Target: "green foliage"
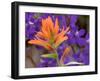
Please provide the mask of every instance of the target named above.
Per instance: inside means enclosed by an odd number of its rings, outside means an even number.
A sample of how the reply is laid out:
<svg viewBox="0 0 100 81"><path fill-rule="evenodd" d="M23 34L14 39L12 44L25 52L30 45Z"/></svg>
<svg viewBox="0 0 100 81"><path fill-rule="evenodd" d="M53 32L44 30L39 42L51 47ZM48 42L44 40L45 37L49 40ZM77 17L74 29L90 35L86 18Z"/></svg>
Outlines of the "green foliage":
<svg viewBox="0 0 100 81"><path fill-rule="evenodd" d="M53 53L54 54L47 54L41 55L41 57L46 58L51 58L56 59L57 58L57 54Z"/></svg>

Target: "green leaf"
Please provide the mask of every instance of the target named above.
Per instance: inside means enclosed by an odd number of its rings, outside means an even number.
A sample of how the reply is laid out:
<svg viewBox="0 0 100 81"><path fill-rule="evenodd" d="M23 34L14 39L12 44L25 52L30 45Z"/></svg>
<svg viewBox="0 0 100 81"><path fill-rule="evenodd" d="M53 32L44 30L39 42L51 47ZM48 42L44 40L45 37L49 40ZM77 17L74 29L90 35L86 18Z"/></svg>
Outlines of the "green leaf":
<svg viewBox="0 0 100 81"><path fill-rule="evenodd" d="M46 58L52 58L56 59L57 58L57 54L43 54L45 55L41 55L41 57Z"/></svg>

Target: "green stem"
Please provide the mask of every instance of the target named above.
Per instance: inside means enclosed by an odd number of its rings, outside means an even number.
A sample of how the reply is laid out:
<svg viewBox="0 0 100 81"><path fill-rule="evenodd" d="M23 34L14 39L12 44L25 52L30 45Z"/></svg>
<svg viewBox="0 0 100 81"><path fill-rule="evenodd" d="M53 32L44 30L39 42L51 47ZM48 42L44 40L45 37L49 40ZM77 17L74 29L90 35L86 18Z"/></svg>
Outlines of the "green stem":
<svg viewBox="0 0 100 81"><path fill-rule="evenodd" d="M52 46L54 50L54 52L57 56L56 61L57 61L57 65L59 66L63 66L62 65L60 62L57 51L55 50L57 50L53 44Z"/></svg>
<svg viewBox="0 0 100 81"><path fill-rule="evenodd" d="M54 50L54 51L57 56L56 61L57 61L57 65L60 66L61 66L61 64L59 60L58 54L56 50Z"/></svg>

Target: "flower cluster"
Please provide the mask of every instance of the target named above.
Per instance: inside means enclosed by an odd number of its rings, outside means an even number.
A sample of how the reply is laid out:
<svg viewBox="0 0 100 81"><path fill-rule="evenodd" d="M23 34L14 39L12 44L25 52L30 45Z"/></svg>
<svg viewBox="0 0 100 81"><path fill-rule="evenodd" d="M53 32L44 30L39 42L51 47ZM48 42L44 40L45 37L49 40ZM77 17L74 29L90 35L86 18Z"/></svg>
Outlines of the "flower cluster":
<svg viewBox="0 0 100 81"><path fill-rule="evenodd" d="M65 66L82 65L88 65L89 63L89 33L87 29L85 28L80 27L81 24L79 24L79 17L81 20L81 16L75 15L68 15L44 14L26 12L26 22L25 20L26 26L26 36L27 44L35 46L35 47L40 46L40 48L37 48L38 50L41 49L46 51L46 53L41 54L40 57L40 62L35 66L38 67L46 67L61 66ZM84 21L83 23L85 24Z"/></svg>

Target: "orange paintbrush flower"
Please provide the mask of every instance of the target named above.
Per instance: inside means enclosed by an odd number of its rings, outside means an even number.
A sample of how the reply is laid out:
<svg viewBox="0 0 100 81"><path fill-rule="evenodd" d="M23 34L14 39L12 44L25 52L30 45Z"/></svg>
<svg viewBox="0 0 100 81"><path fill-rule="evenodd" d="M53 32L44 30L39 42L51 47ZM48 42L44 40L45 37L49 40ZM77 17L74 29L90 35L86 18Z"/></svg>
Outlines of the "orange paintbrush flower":
<svg viewBox="0 0 100 81"><path fill-rule="evenodd" d="M48 50L53 50L53 49L58 47L61 43L68 39L68 38L65 34L68 32L69 28L68 26L65 30L64 27L61 29L60 29L57 17L55 23L55 25L53 22L50 16L47 17L49 18L43 19L42 20L42 25L40 31L36 33L38 34L35 35L35 39L31 40L27 43L32 44L33 44L42 46Z"/></svg>

